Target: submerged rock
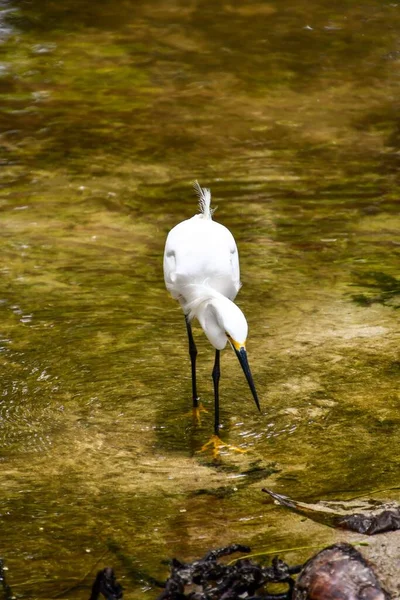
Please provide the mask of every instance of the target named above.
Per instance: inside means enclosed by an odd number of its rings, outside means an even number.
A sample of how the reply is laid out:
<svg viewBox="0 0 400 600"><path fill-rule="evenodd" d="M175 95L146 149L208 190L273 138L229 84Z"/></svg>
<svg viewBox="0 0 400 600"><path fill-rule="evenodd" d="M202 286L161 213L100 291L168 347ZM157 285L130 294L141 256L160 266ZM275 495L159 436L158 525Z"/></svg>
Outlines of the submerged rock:
<svg viewBox="0 0 400 600"><path fill-rule="evenodd" d="M324 549L309 560L304 566L295 584L292 600L389 600L390 596L381 586L374 572L362 555L350 544L343 543L334 545Z"/></svg>

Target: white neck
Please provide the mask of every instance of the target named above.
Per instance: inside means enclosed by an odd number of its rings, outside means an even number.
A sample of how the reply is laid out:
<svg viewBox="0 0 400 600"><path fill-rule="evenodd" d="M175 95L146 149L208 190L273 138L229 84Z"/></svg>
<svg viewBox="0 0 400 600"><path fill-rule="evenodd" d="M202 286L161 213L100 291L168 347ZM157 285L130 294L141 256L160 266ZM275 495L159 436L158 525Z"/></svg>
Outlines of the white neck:
<svg viewBox="0 0 400 600"><path fill-rule="evenodd" d="M201 284L189 284L184 287L183 294L183 298L181 302L184 312L188 315L190 320L196 317L199 318L199 311L201 312L203 304L206 304L213 300L225 299L225 296L224 296L209 286L205 283Z"/></svg>
<svg viewBox="0 0 400 600"><path fill-rule="evenodd" d="M239 307L226 297L213 289L206 284L190 284L185 287L184 293L185 299L182 304L185 313L192 319L196 317L210 342L217 349L223 349L228 341L227 333L236 341L244 344L247 336L247 322L242 312Z"/></svg>

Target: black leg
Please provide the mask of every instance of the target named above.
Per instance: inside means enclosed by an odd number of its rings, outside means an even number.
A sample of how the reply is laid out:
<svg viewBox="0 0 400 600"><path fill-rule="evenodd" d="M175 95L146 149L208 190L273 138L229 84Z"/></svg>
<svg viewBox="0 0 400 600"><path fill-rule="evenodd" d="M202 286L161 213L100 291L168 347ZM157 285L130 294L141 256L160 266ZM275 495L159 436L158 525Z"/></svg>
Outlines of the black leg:
<svg viewBox="0 0 400 600"><path fill-rule="evenodd" d="M214 426L214 431L216 436L220 435L219 434L219 390L220 368L220 351L216 349L215 360L214 365L212 373L212 377L214 385L214 397L215 405Z"/></svg>
<svg viewBox="0 0 400 600"><path fill-rule="evenodd" d="M196 374L196 365L197 349L193 337L191 325L187 316L185 316L185 320L187 329L189 344L189 353L191 361L192 388L193 407L197 408L199 404L199 399L197 395Z"/></svg>

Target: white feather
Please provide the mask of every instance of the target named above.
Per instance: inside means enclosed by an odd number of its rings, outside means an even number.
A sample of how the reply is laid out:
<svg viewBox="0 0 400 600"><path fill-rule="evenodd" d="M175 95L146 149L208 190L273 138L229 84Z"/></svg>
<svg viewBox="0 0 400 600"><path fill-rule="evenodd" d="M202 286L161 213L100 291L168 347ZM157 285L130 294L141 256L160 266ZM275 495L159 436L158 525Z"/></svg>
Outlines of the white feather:
<svg viewBox="0 0 400 600"><path fill-rule="evenodd" d="M211 209L211 194L210 189L201 187L197 180L193 184L194 189L198 196L199 201L199 205L200 211L204 217L204 218L208 219L212 219L212 216L215 209Z"/></svg>

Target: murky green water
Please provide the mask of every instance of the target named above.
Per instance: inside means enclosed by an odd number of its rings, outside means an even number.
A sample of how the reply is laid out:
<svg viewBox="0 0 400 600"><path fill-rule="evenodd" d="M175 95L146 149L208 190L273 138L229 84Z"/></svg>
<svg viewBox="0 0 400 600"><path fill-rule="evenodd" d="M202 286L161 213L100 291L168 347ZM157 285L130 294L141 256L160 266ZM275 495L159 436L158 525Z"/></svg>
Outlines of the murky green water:
<svg viewBox="0 0 400 600"><path fill-rule="evenodd" d="M87 598L95 567L112 564L126 587L126 598L154 598L157 594L142 572L161 578L168 572L161 561L172 556L190 559L227 542L243 542L257 550L330 542L332 532L281 511L262 496L262 484L298 498L338 498L399 484L399 265L400 245L399 188L400 4L378 1L355 3L350 1L230 2L203 0L100 1L95 3L3 0L0 9L1 246L0 325L1 554L9 568L9 583L19 598ZM199 430L185 413L190 409L190 373L185 329L181 311L163 288L162 257L165 235L174 224L196 212L196 201L189 184L195 178L212 189L218 219L232 230L240 247L243 287L237 300L250 321L249 356L264 412L258 416L233 352L223 353L221 390L224 439L249 450L245 455L226 455L220 467L196 452L212 432L212 350L197 328L200 394L209 410ZM301 560L311 552L285 554L289 561Z"/></svg>

